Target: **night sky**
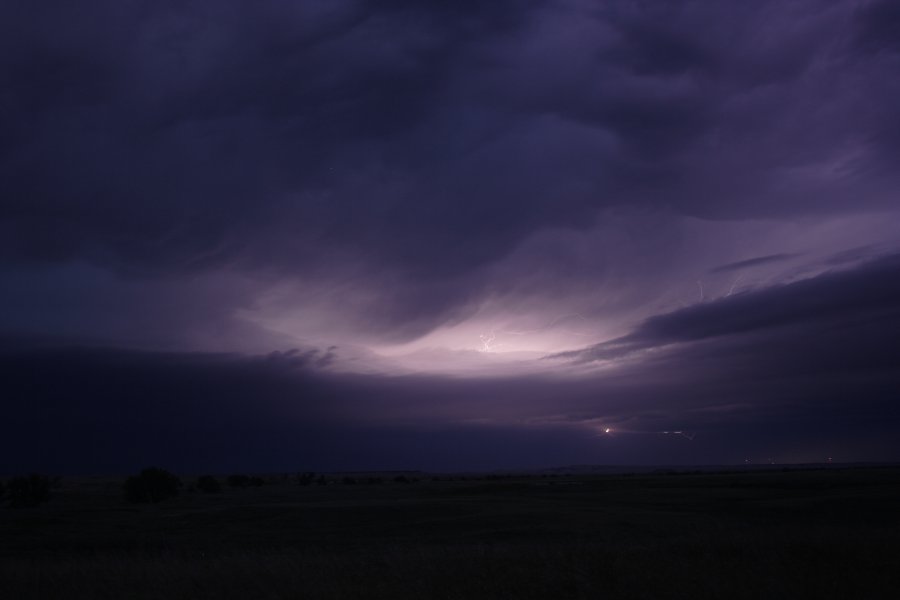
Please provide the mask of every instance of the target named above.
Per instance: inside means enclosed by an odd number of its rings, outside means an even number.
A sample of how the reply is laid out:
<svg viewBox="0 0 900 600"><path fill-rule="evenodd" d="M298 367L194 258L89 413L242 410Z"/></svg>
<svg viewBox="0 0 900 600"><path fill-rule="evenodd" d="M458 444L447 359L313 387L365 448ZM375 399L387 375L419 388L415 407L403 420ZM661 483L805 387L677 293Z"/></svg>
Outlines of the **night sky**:
<svg viewBox="0 0 900 600"><path fill-rule="evenodd" d="M400 469L487 470L582 464L656 465L900 461L900 4L893 0L855 1L333 0L97 0L90 2L8 0L0 7L0 472L119 473L154 464L186 472Z"/></svg>

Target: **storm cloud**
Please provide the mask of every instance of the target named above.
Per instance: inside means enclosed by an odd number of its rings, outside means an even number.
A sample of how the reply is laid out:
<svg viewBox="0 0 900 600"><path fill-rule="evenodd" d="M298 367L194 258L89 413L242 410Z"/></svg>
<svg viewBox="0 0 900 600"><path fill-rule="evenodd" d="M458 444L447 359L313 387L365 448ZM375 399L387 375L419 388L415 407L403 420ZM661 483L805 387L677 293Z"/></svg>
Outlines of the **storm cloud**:
<svg viewBox="0 0 900 600"><path fill-rule="evenodd" d="M709 303L701 303L670 313L649 318L628 335L586 349L558 354L554 358L571 358L584 361L616 357L639 351L671 344L695 342L720 337L744 335L786 327L814 324L824 327L861 319L883 319L892 324L900 314L900 255L891 255L846 271L831 272L792 283L721 298ZM895 358L886 352L891 361Z"/></svg>
<svg viewBox="0 0 900 600"><path fill-rule="evenodd" d="M119 353L131 368L152 369L200 422L221 395L237 412L257 410L251 387L259 385L259 440L288 397L312 398L306 389L331 390L326 409L292 423L354 428L370 456L390 437L358 432L376 424L415 444L422 431L448 428L447 445L476 426L481 440L515 438L523 449L538 425L547 445L582 431L559 461L605 447L610 461L667 456L651 431L690 427L722 436L722 445L684 452L684 462L735 458L727 439L753 440L758 423L775 416L790 421L805 456L824 451L824 438L792 420L816 412L829 433L842 421L858 423L840 445L857 459L896 456L896 446L863 450L863 430L894 419L898 292L900 121L898 10L889 0L638 3L571 0L478 1L98 1L86 6L56 1L4 3L0 9L0 337L9 374L19 355L34 373L85 365L67 407L88 421L119 413L89 380L102 380ZM9 383L16 414L39 423L45 388ZM835 395L840 364L861 397L858 421ZM240 393L213 385L228 363L252 380ZM639 432L628 442L593 438L595 421ZM140 413L155 402L129 386Z"/></svg>

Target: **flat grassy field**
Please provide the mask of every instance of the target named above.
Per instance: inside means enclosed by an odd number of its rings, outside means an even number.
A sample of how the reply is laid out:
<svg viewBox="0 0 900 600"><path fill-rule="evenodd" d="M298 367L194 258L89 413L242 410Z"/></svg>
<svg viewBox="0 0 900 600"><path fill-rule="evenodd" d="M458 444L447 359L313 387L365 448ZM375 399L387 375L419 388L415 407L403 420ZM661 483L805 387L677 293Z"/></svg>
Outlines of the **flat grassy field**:
<svg viewBox="0 0 900 600"><path fill-rule="evenodd" d="M189 490L194 478L182 477L186 487L178 497L155 505L126 504L121 480L63 478L48 503L32 509L0 507L0 597L9 599L332 598L510 598L767 598L900 598L900 468L856 468L725 473L438 478L420 475L415 483L397 483L387 476L383 484L346 484L339 475L328 484L300 486L291 478L268 477L264 486L206 494Z"/></svg>

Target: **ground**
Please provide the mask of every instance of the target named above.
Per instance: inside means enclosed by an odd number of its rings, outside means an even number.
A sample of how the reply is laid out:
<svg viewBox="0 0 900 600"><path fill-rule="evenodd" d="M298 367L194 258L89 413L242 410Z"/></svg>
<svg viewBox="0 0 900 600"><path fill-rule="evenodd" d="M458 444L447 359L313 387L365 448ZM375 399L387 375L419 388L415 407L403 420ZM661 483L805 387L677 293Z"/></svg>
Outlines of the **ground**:
<svg viewBox="0 0 900 600"><path fill-rule="evenodd" d="M382 483L366 483L366 477L333 476L326 485L298 485L294 477L265 476L266 485L206 494L191 489L192 477L182 477L186 485L178 497L153 506L124 503L121 479L61 479L48 503L32 509L0 507L0 588L4 597L21 599L82 598L511 598L894 598L900 583L900 468L832 468L782 471L592 475L447 476L407 475L408 484L382 475Z"/></svg>

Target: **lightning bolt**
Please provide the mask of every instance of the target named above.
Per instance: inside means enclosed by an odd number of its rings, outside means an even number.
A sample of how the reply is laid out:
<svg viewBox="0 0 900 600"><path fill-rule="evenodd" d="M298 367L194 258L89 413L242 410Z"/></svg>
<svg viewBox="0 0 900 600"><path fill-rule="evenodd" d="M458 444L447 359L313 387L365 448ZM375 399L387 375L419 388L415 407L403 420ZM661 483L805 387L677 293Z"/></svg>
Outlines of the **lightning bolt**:
<svg viewBox="0 0 900 600"><path fill-rule="evenodd" d="M730 297L734 292L737 286L741 279L741 276L738 276L731 285L728 292L725 296L726 297Z"/></svg>
<svg viewBox="0 0 900 600"><path fill-rule="evenodd" d="M727 298L734 294L742 278L740 275L731 283L728 292L718 298ZM698 287L698 291L699 297L698 302L701 303L705 302L706 296L702 280L697 280L696 283ZM689 305L683 300L679 300L679 304L683 309Z"/></svg>
<svg viewBox="0 0 900 600"><path fill-rule="evenodd" d="M480 352L491 352L501 345L495 343L498 335L509 335L522 336L541 332L552 328L562 321L574 318L587 322L589 319L578 313L571 313L557 317L544 326L533 329L525 330L502 330L498 331L492 328L489 334L480 334L481 347ZM592 337L592 334L588 333L564 329L559 332L569 335L583 337Z"/></svg>
<svg viewBox="0 0 900 600"><path fill-rule="evenodd" d="M479 335L482 345L480 349L481 352L493 352L493 343L496 339L495 331L492 328L488 335L482 334Z"/></svg>

